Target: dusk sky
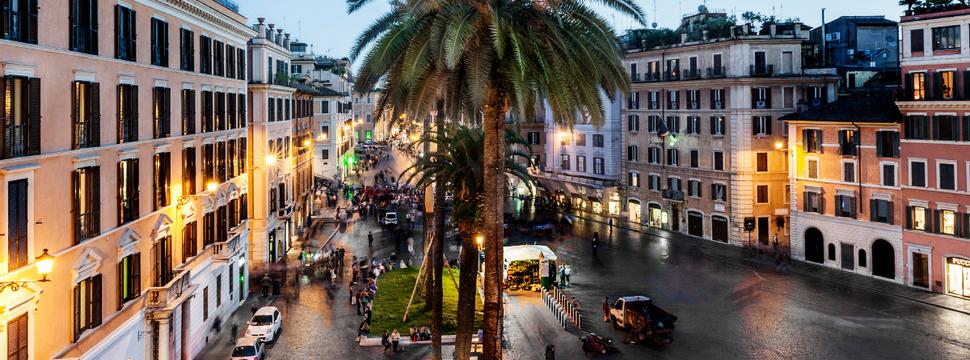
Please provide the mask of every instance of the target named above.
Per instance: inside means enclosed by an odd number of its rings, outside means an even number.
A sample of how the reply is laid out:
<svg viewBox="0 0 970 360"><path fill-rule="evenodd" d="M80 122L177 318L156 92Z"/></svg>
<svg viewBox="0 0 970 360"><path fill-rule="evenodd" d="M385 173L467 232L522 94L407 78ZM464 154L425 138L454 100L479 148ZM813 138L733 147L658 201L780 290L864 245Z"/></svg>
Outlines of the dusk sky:
<svg viewBox="0 0 970 360"><path fill-rule="evenodd" d="M250 23L255 23L257 17L266 17L268 22L281 26L298 39L313 45L315 54L339 57L346 56L361 31L388 8L386 0L376 0L357 13L348 16L344 0L235 0L240 5L242 14L249 18ZM853 1L835 0L785 1L747 0L713 0L705 2L709 9L738 15L749 10L784 17L798 17L809 26L818 26L821 22L820 8L826 8L826 19L830 21L842 15L883 15L890 19L897 21L903 10L895 0L857 0ZM648 22L656 21L660 27L677 27L682 14L693 13L703 1L641 0L638 2L647 14ZM618 31L638 26L630 19L604 11L604 15L613 22Z"/></svg>

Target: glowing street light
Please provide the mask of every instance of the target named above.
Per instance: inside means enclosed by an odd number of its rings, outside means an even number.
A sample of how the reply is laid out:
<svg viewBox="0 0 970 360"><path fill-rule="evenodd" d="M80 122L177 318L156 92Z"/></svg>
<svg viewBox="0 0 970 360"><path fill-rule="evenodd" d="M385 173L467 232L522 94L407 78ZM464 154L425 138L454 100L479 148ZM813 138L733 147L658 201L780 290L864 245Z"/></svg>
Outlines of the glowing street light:
<svg viewBox="0 0 970 360"><path fill-rule="evenodd" d="M46 278L52 271L53 267L54 257L48 253L48 249L45 248L40 256L36 256L35 260L37 271L42 277L41 281L50 281Z"/></svg>
<svg viewBox="0 0 970 360"><path fill-rule="evenodd" d="M215 192L218 188L218 184L215 182L209 182L206 187L209 192Z"/></svg>
<svg viewBox="0 0 970 360"><path fill-rule="evenodd" d="M483 235L478 235L475 237L475 241L480 250L481 249L483 245L484 237Z"/></svg>
<svg viewBox="0 0 970 360"><path fill-rule="evenodd" d="M776 150L781 150L783 147L783 145L781 141L779 141L774 144Z"/></svg>
<svg viewBox="0 0 970 360"><path fill-rule="evenodd" d="M277 163L277 159L275 155L271 154L267 154L264 161L267 166L273 166Z"/></svg>

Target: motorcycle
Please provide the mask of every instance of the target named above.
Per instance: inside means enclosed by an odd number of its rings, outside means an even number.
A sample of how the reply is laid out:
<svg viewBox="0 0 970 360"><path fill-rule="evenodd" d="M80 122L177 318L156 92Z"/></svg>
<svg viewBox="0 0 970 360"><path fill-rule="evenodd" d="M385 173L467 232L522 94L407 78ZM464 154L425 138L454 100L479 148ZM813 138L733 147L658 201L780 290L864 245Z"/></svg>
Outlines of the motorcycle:
<svg viewBox="0 0 970 360"><path fill-rule="evenodd" d="M605 355L609 353L615 353L620 351L612 345L613 341L612 338L600 336L594 333L589 333L588 335L579 337L580 341L583 343L582 348L586 355L594 354Z"/></svg>

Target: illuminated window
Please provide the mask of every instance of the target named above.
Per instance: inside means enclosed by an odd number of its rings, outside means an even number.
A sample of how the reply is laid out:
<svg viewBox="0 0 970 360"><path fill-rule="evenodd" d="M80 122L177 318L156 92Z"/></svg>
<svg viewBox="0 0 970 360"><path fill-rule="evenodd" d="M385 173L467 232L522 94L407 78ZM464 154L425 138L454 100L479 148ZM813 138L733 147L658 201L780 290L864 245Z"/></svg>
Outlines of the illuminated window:
<svg viewBox="0 0 970 360"><path fill-rule="evenodd" d="M912 73L912 89L913 93L912 96L913 100L921 100L925 99L925 73Z"/></svg>
<svg viewBox="0 0 970 360"><path fill-rule="evenodd" d="M912 221L913 229L920 230L926 230L926 208L916 206L918 207L912 207Z"/></svg>
<svg viewBox="0 0 970 360"><path fill-rule="evenodd" d="M948 100L953 99L955 91L955 71L945 71L939 73L940 87L941 95L943 99Z"/></svg>
<svg viewBox="0 0 970 360"><path fill-rule="evenodd" d="M955 230L956 216L954 212L950 210L941 210L940 213L940 231L945 234L951 235L955 235Z"/></svg>

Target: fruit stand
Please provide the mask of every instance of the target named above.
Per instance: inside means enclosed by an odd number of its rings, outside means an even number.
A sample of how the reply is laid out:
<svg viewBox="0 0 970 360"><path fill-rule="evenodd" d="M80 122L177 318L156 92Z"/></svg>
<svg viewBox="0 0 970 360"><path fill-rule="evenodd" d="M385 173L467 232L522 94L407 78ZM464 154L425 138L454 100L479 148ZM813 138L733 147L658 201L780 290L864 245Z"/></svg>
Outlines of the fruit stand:
<svg viewBox="0 0 970 360"><path fill-rule="evenodd" d="M521 245L504 247L504 276L506 288L512 290L538 291L544 288L548 288L555 279L557 257L553 251L546 246L540 245Z"/></svg>

